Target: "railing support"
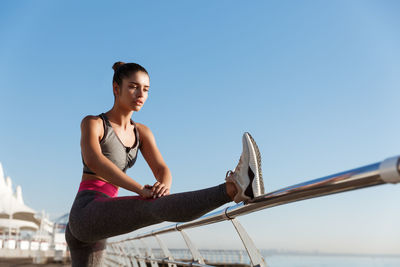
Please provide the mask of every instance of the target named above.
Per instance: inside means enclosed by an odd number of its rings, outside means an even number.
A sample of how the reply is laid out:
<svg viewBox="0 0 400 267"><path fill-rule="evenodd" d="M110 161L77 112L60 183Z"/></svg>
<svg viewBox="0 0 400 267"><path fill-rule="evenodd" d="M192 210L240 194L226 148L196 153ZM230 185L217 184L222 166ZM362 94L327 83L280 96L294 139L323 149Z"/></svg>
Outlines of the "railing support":
<svg viewBox="0 0 400 267"><path fill-rule="evenodd" d="M122 256L121 251L118 250L119 244L115 244L111 245L111 251L112 249L114 259L112 261L119 266L121 266L122 265L120 261L121 256L121 254ZM118 256L117 259L116 258L115 260L116 256Z"/></svg>
<svg viewBox="0 0 400 267"><path fill-rule="evenodd" d="M231 221L240 237L247 252L249 256L251 263L252 266L259 267L265 267L267 266L265 261L261 254L248 234L243 227L239 222L237 219L231 219Z"/></svg>
<svg viewBox="0 0 400 267"><path fill-rule="evenodd" d="M139 239L142 243L146 249L147 254L146 256L151 259L155 259L154 254L153 256L152 250L143 239ZM150 260L151 266L152 267L159 267L157 262L155 261Z"/></svg>
<svg viewBox="0 0 400 267"><path fill-rule="evenodd" d="M172 255L167 247L164 243L159 237L158 235L154 235L154 237L157 241L161 248L165 257L169 260L173 261L174 259ZM177 267L177 265L176 264L168 263L168 267Z"/></svg>
<svg viewBox="0 0 400 267"><path fill-rule="evenodd" d="M139 263L140 267L147 267L146 263L145 262L142 257L140 250L133 244L133 243L132 241L132 245L135 251L137 256L136 258Z"/></svg>
<svg viewBox="0 0 400 267"><path fill-rule="evenodd" d="M129 241L131 242L127 242L125 247L128 251L128 257L132 266L135 267L139 267L139 263L134 254L133 252L132 254L134 245L133 242L135 241Z"/></svg>
<svg viewBox="0 0 400 267"><path fill-rule="evenodd" d="M123 258L123 266L131 266L131 262L128 255L125 251L122 245L123 244L118 244L117 248L120 250L121 254L121 255L125 256Z"/></svg>
<svg viewBox="0 0 400 267"><path fill-rule="evenodd" d="M184 239L186 244L190 251L192 255L194 263L195 262L197 262L201 264L205 264L205 262L203 258L198 250L194 244L195 243L192 243L189 237L183 230L179 230Z"/></svg>

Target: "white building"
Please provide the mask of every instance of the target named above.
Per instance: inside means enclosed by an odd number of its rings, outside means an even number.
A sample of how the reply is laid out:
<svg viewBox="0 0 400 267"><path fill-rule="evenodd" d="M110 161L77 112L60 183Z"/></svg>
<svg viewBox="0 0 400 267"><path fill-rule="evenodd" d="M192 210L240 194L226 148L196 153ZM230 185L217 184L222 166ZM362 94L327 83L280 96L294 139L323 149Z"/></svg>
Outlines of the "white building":
<svg viewBox="0 0 400 267"><path fill-rule="evenodd" d="M48 258L52 258L57 261L63 261L68 258L67 246L64 234L69 215L68 213L61 217L54 223L50 221L44 211L38 213L24 203L22 195L22 188L18 185L14 193L12 186L12 181L10 177L5 177L1 162L0 165L0 262L2 258L32 258L34 263L41 263L47 261Z"/></svg>
<svg viewBox="0 0 400 267"><path fill-rule="evenodd" d="M12 189L12 181L10 177L4 177L3 167L0 162L0 232L3 233L7 232L8 233L17 234L21 230L32 230L34 231L39 229L40 221L34 217L36 211L24 204L22 196L22 190L21 186L16 186L16 192L14 193Z"/></svg>
<svg viewBox="0 0 400 267"><path fill-rule="evenodd" d="M12 185L12 181L10 177L5 177L1 162L0 165L0 241L0 248L5 246L8 241L8 248L12 248L16 247L13 245L16 241L21 240L20 235L21 231L27 230L33 233L32 239L38 241L44 241L51 242L54 224L45 216L44 211L38 213L33 209L29 207L24 203L22 195L22 190L21 186L17 185L15 192L13 192Z"/></svg>

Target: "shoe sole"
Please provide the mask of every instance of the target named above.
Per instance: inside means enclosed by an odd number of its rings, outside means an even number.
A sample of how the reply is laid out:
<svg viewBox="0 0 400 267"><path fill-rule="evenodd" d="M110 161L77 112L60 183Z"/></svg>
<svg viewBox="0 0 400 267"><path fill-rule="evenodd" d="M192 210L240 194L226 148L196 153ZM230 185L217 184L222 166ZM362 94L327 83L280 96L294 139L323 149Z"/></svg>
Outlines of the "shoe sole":
<svg viewBox="0 0 400 267"><path fill-rule="evenodd" d="M264 185L262 176L261 161L261 154L257 145L254 139L251 135L250 133L246 132L245 135L247 135L252 145L248 147L253 148L250 154L250 158L252 163L253 161L256 165L257 166L252 166L257 173L255 173L255 177L258 181L258 182L260 189L260 194L263 195L264 193ZM253 196L256 197L258 196Z"/></svg>
<svg viewBox="0 0 400 267"><path fill-rule="evenodd" d="M258 147L253 137L247 132L244 132L243 138L246 143L249 150L249 167L254 176L255 177L251 180L249 185L244 190L242 187L234 177L230 176L226 178L226 181L235 183L238 191L234 198L234 202L239 203L243 201L247 203L253 199L248 195L246 191L250 188L252 192L253 198L259 197L259 196L264 194L264 185L262 176L261 163L261 155ZM257 195L254 194L253 185L254 181L258 184L261 192L257 192Z"/></svg>

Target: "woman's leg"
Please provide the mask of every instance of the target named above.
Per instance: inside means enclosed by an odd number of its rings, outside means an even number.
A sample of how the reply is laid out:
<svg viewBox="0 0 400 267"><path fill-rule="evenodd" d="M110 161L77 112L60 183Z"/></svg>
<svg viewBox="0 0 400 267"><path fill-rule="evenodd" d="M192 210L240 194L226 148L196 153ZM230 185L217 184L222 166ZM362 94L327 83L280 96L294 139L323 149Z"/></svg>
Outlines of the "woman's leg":
<svg viewBox="0 0 400 267"><path fill-rule="evenodd" d="M88 203L83 202L74 204L70 214L69 228L72 233L77 239L87 243L95 242L110 237L131 232L137 229L154 224L160 223L164 221L181 222L189 221L199 217L216 208L231 201L231 197L226 193L226 186L225 183L218 186L200 190L169 195L160 198L152 199L144 199L137 196L110 198L100 192Z"/></svg>
<svg viewBox="0 0 400 267"><path fill-rule="evenodd" d="M93 266L97 267L102 266L103 254L106 247L106 239L101 240L91 243L86 243L79 240L72 235L69 228L69 224L67 224L65 234L66 239L69 249L71 256L71 261L72 267Z"/></svg>

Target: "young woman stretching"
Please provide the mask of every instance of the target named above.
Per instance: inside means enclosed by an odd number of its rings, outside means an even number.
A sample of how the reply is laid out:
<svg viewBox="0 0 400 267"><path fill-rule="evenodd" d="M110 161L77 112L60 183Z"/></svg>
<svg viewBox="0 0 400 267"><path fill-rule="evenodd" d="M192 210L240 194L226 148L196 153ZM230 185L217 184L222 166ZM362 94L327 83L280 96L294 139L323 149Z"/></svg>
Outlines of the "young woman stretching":
<svg viewBox="0 0 400 267"><path fill-rule="evenodd" d="M114 104L111 110L96 116L88 116L83 119L81 125L81 147L83 166L82 180L71 209L65 235L71 254L72 266L100 266L103 252L106 246L106 238L127 233L140 228L165 221L182 222L193 220L218 207L233 200L237 203L254 198L264 193L261 169L261 158L256 144L248 132L243 135L243 150L238 164L234 171L228 171L225 183L206 189L175 194L169 194L172 180L171 174L156 145L155 139L149 128L144 125L131 120L133 113L140 110L148 97L149 85L149 76L146 70L138 64L117 62L113 67L114 71L113 82ZM125 173L136 161L139 150L153 172L156 182L152 185L141 185ZM117 197L119 187L135 192L139 196Z"/></svg>

